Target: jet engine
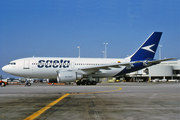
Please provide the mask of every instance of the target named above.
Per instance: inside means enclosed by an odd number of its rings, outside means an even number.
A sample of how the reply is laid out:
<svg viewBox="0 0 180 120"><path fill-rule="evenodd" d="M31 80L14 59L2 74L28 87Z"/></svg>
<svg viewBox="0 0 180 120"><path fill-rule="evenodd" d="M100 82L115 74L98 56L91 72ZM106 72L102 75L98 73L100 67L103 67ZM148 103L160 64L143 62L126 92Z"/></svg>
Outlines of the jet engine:
<svg viewBox="0 0 180 120"><path fill-rule="evenodd" d="M76 82L74 81L79 80L83 78L83 75L81 74L76 73L78 72L72 71L57 71L57 81L58 83L71 82Z"/></svg>

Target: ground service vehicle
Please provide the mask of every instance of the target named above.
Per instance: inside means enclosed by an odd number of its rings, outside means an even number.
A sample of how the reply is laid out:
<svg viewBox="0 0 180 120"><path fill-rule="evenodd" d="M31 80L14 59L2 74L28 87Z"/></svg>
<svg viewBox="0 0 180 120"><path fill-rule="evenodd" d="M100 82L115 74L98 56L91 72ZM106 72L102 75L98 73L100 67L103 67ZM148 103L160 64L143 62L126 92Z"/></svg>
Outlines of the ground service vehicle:
<svg viewBox="0 0 180 120"><path fill-rule="evenodd" d="M0 78L0 86L4 87L9 84L6 82L8 81L3 81L3 79L1 75Z"/></svg>

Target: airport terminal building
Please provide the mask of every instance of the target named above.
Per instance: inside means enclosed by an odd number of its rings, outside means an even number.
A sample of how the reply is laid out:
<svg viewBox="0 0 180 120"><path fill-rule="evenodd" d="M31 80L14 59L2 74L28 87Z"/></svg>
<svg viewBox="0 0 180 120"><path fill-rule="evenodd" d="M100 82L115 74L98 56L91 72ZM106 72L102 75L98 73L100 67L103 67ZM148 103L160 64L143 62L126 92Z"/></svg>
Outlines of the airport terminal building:
<svg viewBox="0 0 180 120"><path fill-rule="evenodd" d="M163 79L168 81L169 80L180 80L180 60L176 60L178 61L169 61L163 62L157 65L152 66L138 71L131 73L125 75L124 77L126 81L146 81L156 79L162 80Z"/></svg>

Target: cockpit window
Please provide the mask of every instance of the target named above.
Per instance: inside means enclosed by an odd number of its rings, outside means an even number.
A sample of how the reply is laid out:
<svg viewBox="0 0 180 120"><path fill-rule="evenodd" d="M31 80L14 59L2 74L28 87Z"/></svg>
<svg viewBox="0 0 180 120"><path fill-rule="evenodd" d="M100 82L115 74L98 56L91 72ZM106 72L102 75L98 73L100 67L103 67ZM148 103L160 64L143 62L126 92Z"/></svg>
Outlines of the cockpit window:
<svg viewBox="0 0 180 120"><path fill-rule="evenodd" d="M15 62L11 62L11 63L8 64L10 65L16 65L16 63Z"/></svg>

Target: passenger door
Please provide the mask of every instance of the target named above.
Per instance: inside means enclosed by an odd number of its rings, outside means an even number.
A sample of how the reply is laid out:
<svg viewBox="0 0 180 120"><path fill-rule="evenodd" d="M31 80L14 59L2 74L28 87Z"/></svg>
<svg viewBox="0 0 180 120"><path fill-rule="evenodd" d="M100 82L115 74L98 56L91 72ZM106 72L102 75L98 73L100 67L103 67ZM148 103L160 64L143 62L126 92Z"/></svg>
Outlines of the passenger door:
<svg viewBox="0 0 180 120"><path fill-rule="evenodd" d="M73 61L71 64L71 67L72 69L75 68L75 65Z"/></svg>
<svg viewBox="0 0 180 120"><path fill-rule="evenodd" d="M30 69L30 60L24 60L24 64L23 69Z"/></svg>

